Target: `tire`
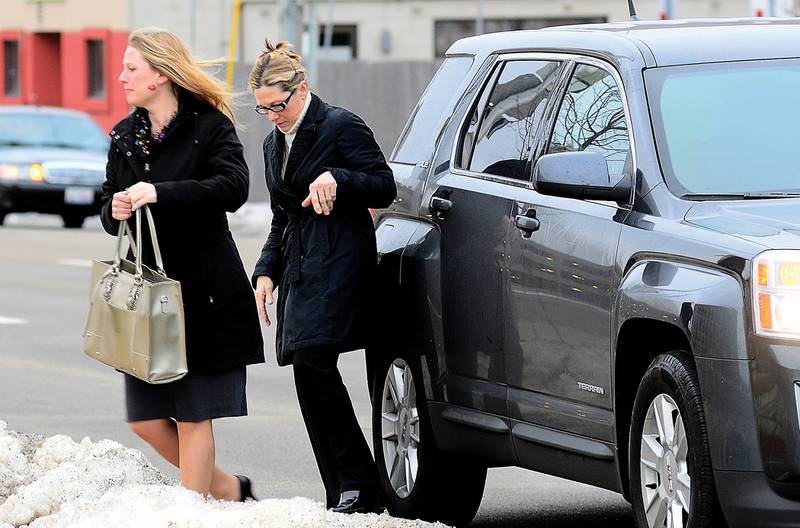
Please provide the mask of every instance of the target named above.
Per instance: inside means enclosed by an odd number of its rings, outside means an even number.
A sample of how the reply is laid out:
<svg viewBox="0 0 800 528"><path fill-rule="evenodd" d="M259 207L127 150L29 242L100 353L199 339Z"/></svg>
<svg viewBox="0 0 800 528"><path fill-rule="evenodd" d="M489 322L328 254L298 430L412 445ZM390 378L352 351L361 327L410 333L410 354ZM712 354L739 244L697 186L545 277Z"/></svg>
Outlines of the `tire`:
<svg viewBox="0 0 800 528"><path fill-rule="evenodd" d="M4 224L7 214L5 211L0 210L0 226Z"/></svg>
<svg viewBox="0 0 800 528"><path fill-rule="evenodd" d="M84 214L69 213L65 213L61 215L63 222L65 228L75 229L82 228L85 218Z"/></svg>
<svg viewBox="0 0 800 528"><path fill-rule="evenodd" d="M725 526L717 497L709 448L707 429L700 387L695 367L686 352L675 351L657 356L647 369L637 391L632 418L629 447L629 471L631 498L636 525L641 528L700 528Z"/></svg>
<svg viewBox="0 0 800 528"><path fill-rule="evenodd" d="M429 521L439 521L449 525L464 526L470 522L480 506L486 478L486 467L457 454L441 452L436 448L424 398L424 390L418 368L403 358L397 357L391 360L383 359L376 367L373 382L373 440L380 485L385 505L392 516Z"/></svg>

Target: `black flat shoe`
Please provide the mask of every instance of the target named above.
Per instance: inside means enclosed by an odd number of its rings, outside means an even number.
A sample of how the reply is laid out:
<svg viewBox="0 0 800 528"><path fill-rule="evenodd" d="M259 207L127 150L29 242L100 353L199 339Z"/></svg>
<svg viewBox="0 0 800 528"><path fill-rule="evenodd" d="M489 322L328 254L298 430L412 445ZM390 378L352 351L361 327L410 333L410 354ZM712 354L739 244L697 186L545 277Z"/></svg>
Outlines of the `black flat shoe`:
<svg viewBox="0 0 800 528"><path fill-rule="evenodd" d="M329 510L336 513L350 514L359 513L381 513L384 509L379 503L378 499L376 494L364 491L354 490L341 492L340 500L338 504Z"/></svg>
<svg viewBox="0 0 800 528"><path fill-rule="evenodd" d="M241 475L235 475L239 482L240 488L240 502L244 502L251 499L255 501L259 500L252 494L252 485L250 480L248 477Z"/></svg>

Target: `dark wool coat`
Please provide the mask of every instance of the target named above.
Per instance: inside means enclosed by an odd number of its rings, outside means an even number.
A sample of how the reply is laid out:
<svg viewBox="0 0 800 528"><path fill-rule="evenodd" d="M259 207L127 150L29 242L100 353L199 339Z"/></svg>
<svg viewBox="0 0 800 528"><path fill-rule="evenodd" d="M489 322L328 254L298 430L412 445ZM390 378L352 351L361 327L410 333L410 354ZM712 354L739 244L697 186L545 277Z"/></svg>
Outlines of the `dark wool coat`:
<svg viewBox="0 0 800 528"><path fill-rule="evenodd" d="M112 131L105 183L102 188L102 224L108 233L116 235L119 223L111 217L112 194L132 186L139 181L149 181L156 187L157 203L150 204L166 273L170 278L180 281L184 303L187 355L189 372L217 372L264 361L262 337L253 292L228 226L226 212L234 212L248 199L249 178L241 146L232 123L223 113L191 96L181 95L179 113L173 120L162 144L151 151L150 159L145 159L135 144L139 109L118 123ZM145 222L143 229L143 261L155 270L155 262Z"/></svg>
<svg viewBox="0 0 800 528"><path fill-rule="evenodd" d="M375 298L373 285L377 263L375 231L369 208L383 208L391 204L396 194L393 174L367 125L357 116L346 110L329 105L312 95L312 101L294 139L283 179L280 174L285 146L284 134L277 127L264 141L265 174L273 215L271 230L253 275L254 285L259 276L269 276L277 287L278 294L276 336L278 365L291 364L295 350L322 346L334 353L364 348L369 341L373 315L384 300ZM301 203L309 193L309 185L320 175L329 169L337 183L336 197L331 215L316 214L312 207L302 208Z"/></svg>

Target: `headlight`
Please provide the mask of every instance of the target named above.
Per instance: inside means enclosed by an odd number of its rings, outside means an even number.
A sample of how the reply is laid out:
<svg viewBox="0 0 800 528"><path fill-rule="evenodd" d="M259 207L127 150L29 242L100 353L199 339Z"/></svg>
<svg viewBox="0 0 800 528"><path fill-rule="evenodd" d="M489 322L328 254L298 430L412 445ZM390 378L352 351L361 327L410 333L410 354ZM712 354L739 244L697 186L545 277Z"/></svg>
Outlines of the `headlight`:
<svg viewBox="0 0 800 528"><path fill-rule="evenodd" d="M16 180L19 178L20 172L19 166L14 164L0 164L0 179L12 180Z"/></svg>
<svg viewBox="0 0 800 528"><path fill-rule="evenodd" d="M29 166L29 176L32 181L40 182L44 181L45 177L45 169L42 164L34 163Z"/></svg>
<svg viewBox="0 0 800 528"><path fill-rule="evenodd" d="M755 326L757 334L768 336L792 338L800 338L800 251L782 250L770 250L761 254L753 260L753 304L755 315Z"/></svg>

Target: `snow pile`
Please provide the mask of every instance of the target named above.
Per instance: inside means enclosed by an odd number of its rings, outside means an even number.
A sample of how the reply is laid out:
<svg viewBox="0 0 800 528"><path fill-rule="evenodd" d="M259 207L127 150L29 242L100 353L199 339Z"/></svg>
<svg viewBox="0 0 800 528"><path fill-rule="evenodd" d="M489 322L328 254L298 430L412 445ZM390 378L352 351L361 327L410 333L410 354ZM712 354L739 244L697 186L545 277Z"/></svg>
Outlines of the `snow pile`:
<svg viewBox="0 0 800 528"><path fill-rule="evenodd" d="M0 528L28 526L32 528L81 527L127 527L162 526L172 528L250 527L313 528L326 526L340 528L403 528L444 527L440 525L393 518L385 514L374 514L349 516L330 513L319 503L303 498L288 500L269 499L257 502L235 503L205 499L198 494L180 487L171 479L166 478L150 465L142 453L109 440L92 443L87 437L78 443L63 435L46 438L40 435L22 434L7 430L6 423L0 420Z"/></svg>

